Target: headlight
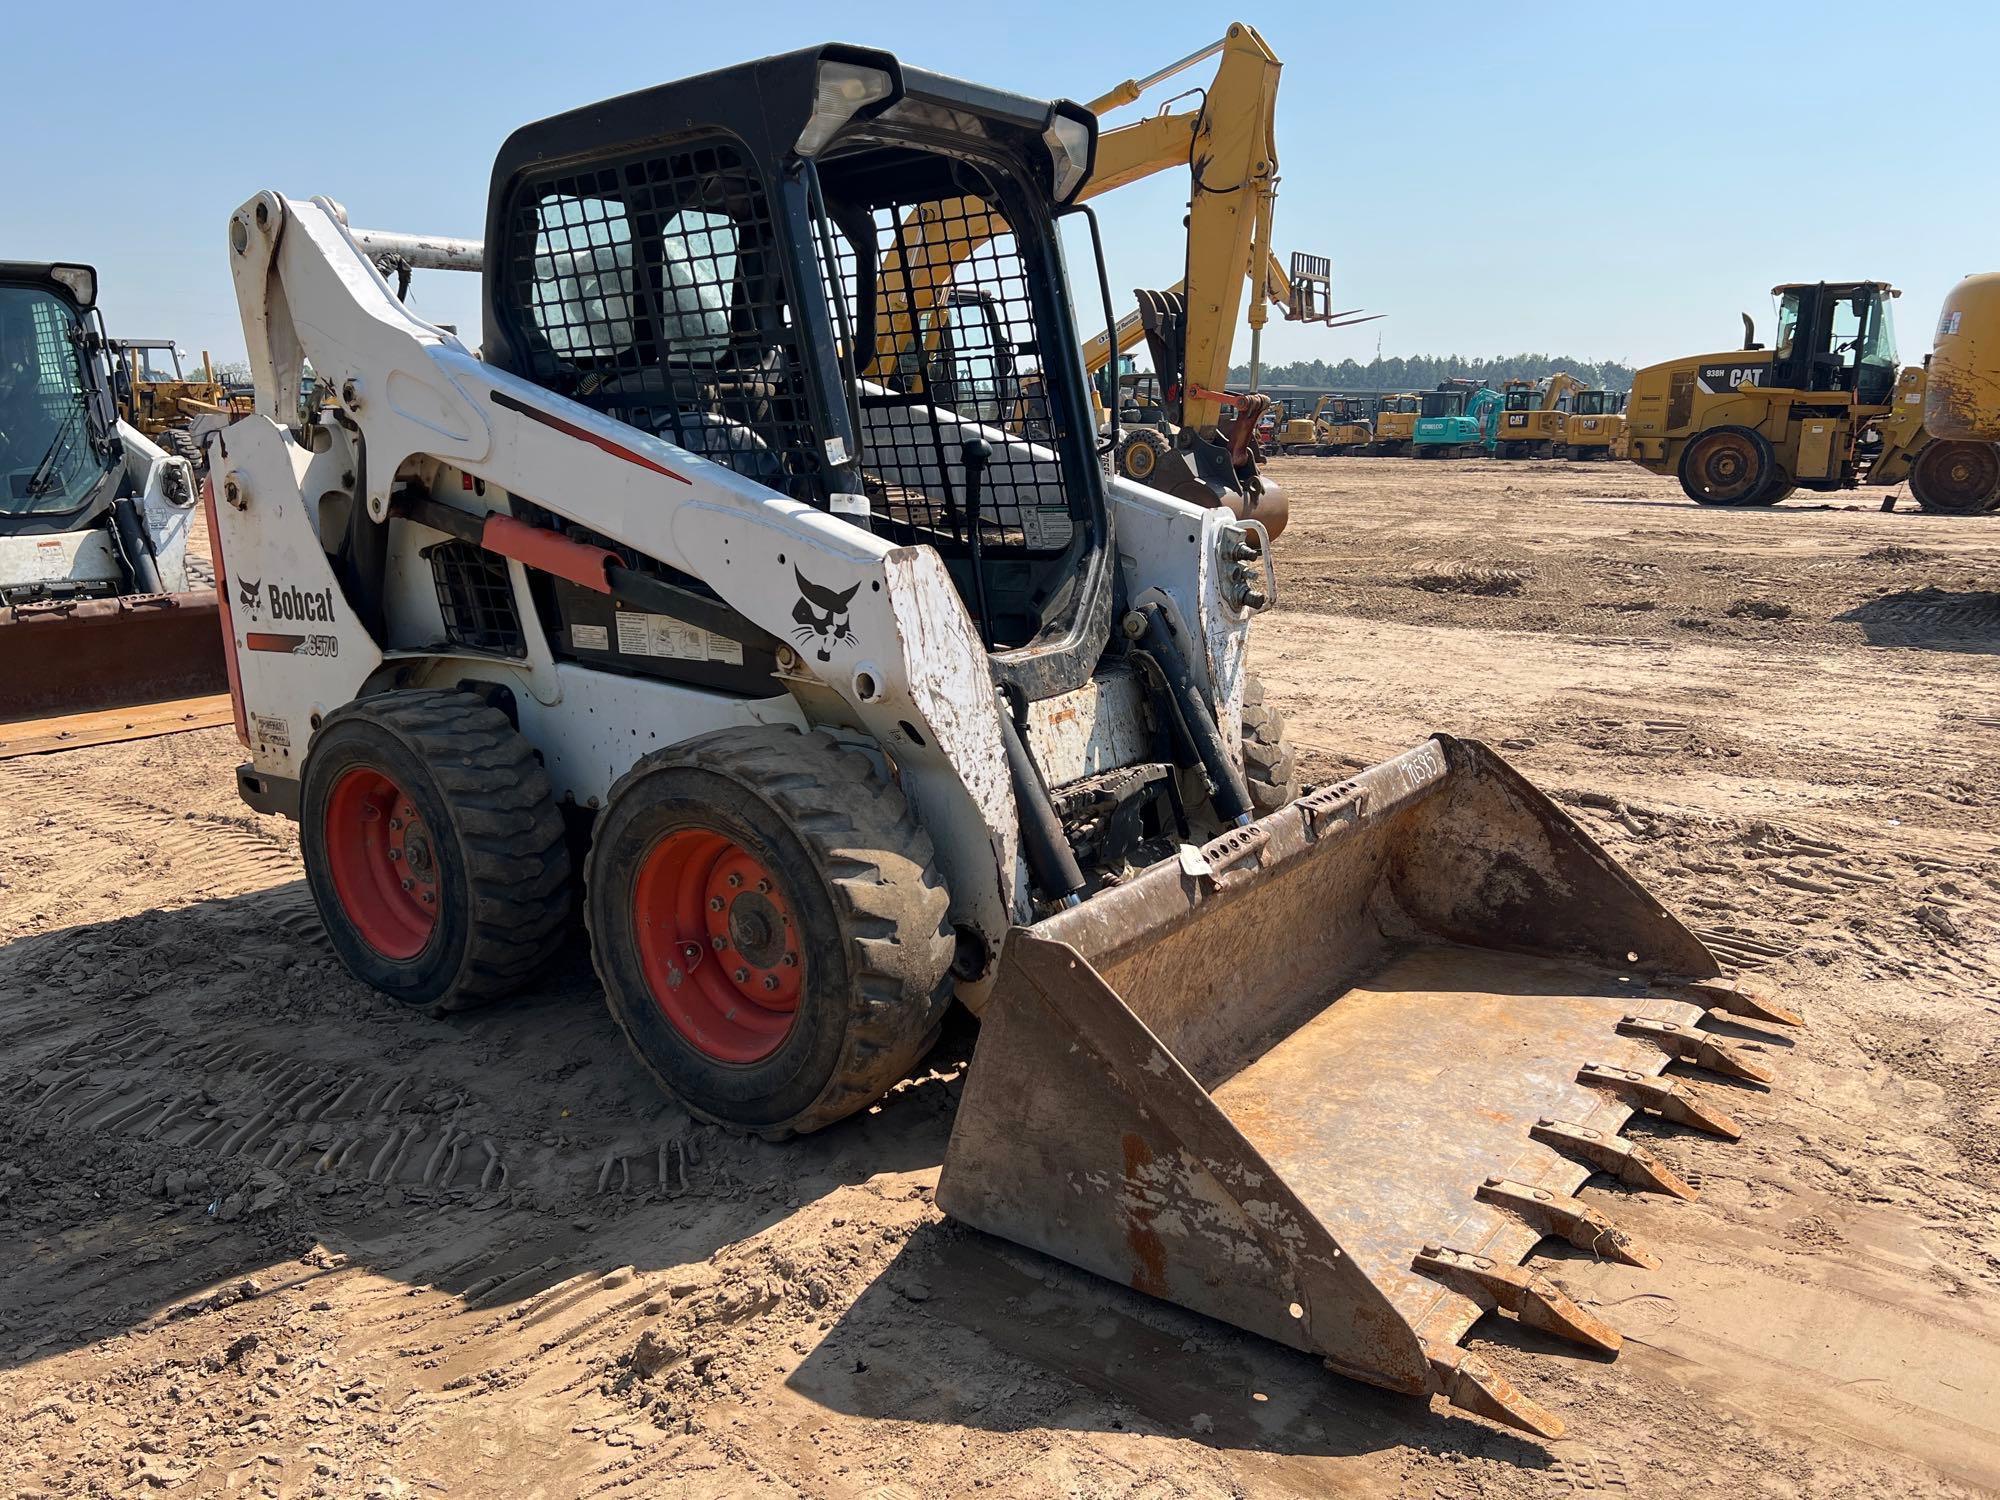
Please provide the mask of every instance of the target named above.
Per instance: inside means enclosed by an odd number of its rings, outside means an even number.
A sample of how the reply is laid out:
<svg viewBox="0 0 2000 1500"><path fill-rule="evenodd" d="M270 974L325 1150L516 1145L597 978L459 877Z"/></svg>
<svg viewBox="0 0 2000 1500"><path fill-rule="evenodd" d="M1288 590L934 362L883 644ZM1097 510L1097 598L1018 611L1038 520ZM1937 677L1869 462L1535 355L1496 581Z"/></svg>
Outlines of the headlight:
<svg viewBox="0 0 2000 1500"><path fill-rule="evenodd" d="M1086 178L1091 166L1092 131L1089 124L1078 118L1059 113L1054 115L1042 135L1052 159L1054 196L1058 202L1067 203Z"/></svg>
<svg viewBox="0 0 2000 1500"><path fill-rule="evenodd" d="M835 133L865 106L891 97L895 88L893 77L883 70L859 64L829 59L819 64L813 111L795 146L799 156L812 157L827 145Z"/></svg>

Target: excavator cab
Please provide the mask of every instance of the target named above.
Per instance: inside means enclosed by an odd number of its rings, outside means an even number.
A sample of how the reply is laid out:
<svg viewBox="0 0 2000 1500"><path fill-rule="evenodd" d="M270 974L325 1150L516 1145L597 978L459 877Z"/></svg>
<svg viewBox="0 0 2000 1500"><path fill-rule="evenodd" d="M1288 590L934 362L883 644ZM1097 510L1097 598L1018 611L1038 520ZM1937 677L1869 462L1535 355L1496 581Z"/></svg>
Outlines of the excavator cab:
<svg viewBox="0 0 2000 1500"><path fill-rule="evenodd" d="M1881 282L1782 284L1772 290L1778 301L1777 330L1768 383L1776 388L1849 395L1858 406L1886 405L1899 373L1890 303L1901 294L1893 287Z"/></svg>

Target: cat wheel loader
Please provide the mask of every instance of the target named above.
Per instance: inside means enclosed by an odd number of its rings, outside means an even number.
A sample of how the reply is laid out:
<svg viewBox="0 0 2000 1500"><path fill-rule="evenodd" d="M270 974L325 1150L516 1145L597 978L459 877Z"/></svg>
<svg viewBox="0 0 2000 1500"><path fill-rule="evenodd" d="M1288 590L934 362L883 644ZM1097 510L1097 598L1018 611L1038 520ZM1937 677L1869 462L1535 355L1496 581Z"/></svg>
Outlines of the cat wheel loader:
<svg viewBox="0 0 2000 1500"><path fill-rule="evenodd" d="M2000 493L2000 464L1987 446L1953 439L1940 444L1925 424L1927 371L1921 366L1899 371L1890 311L1899 291L1883 282L1780 284L1775 349L1762 346L1746 313L1744 349L1668 362L1638 371L1628 400L1624 446L1626 457L1655 473L1676 474L1690 499L1709 505L1772 506L1800 488L1822 492L1908 481L1913 497L1927 510L1974 512L1990 509Z"/></svg>
<svg viewBox="0 0 2000 1500"><path fill-rule="evenodd" d="M1319 1356L1340 1373L1553 1436L1562 1422L1459 1340L1493 1310L1601 1351L1619 1336L1523 1261L1546 1236L1626 1261L1648 1254L1577 1189L1595 1172L1650 1191L1692 1191L1622 1126L1643 1110L1724 1135L1735 1129L1678 1065L1762 1077L1755 1055L1702 1024L1712 1008L1775 1023L1791 1018L1743 984L1550 801L1481 744L1443 736L1302 797L1296 755L1247 670L1248 633L1274 588L1262 526L1104 473L1057 231L1093 172L1097 125L1088 110L919 71L878 50L828 44L658 86L522 127L500 147L478 246L351 229L339 204L259 192L226 226L258 407L209 439L249 805L298 818L307 882L348 969L404 1005L464 1008L533 982L580 899L605 1000L644 1066L697 1116L774 1138L827 1127L878 1099L924 1053L955 996L982 1024L936 1196L960 1220ZM883 326L909 289L890 257L909 215L993 210L1010 228L952 266L951 291L990 295L1021 373L1041 380L1043 435L1031 441L874 362ZM481 354L400 302L362 245L483 275ZM309 421L295 399L307 357L330 395Z"/></svg>
<svg viewBox="0 0 2000 1500"><path fill-rule="evenodd" d="M196 498L194 474L184 458L168 454L117 414L94 268L74 263L0 262L0 722L221 692L225 670L214 590L191 585L185 552Z"/></svg>

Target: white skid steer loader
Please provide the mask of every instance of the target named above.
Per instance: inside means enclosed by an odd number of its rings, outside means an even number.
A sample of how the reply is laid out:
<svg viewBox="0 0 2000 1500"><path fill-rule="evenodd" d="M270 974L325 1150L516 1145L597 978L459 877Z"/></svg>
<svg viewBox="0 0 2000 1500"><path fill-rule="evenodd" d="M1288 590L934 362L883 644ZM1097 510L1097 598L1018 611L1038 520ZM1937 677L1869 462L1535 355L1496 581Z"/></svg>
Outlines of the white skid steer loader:
<svg viewBox="0 0 2000 1500"><path fill-rule="evenodd" d="M525 984L558 943L578 888L607 1002L644 1064L701 1117L772 1136L823 1128L875 1100L925 1051L954 995L983 1023L938 1196L962 1220L1319 1355L1340 1372L1552 1435L1561 1424L1457 1343L1492 1308L1604 1348L1618 1337L1520 1263L1544 1234L1630 1260L1644 1254L1574 1191L1593 1171L1674 1193L1686 1187L1619 1129L1640 1108L1728 1134L1727 1119L1664 1072L1676 1060L1755 1078L1758 1063L1698 1024L1711 1007L1770 1023L1791 1018L1723 977L1711 953L1544 798L1481 745L1442 738L1301 799L1281 725L1244 673L1248 624L1275 592L1260 526L1103 475L1056 229L1093 165L1091 114L905 68L887 53L830 44L658 87L523 127L500 149L481 243L357 231L334 202L259 194L229 220L229 243L259 407L210 439L250 804L299 818L308 877L334 946L355 974L411 1006L463 1007ZM484 284L482 352L406 310L382 267L479 269ZM935 262L897 241L908 223L949 244L957 214L978 246ZM303 419L297 390L308 359L325 400ZM1036 390L1032 441L1009 423Z"/></svg>

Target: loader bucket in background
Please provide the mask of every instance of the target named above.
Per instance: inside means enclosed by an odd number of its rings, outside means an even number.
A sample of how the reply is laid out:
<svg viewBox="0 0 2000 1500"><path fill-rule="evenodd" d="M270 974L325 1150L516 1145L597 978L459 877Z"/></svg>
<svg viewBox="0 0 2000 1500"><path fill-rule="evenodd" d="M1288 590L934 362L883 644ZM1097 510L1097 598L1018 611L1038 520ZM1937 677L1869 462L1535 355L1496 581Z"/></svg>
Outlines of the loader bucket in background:
<svg viewBox="0 0 2000 1500"><path fill-rule="evenodd" d="M937 1202L955 1217L1144 1291L1322 1356L1335 1371L1409 1394L1441 1393L1456 1405L1548 1437L1562 1424L1458 1342L1485 1311L1502 1307L1538 1328L1610 1352L1619 1336L1522 1262L1545 1234L1632 1264L1654 1262L1576 1190L1595 1171L1637 1187L1692 1196L1670 1169L1618 1131L1638 1108L1734 1138L1727 1115L1663 1071L1672 1058L1762 1080L1758 1059L1698 1026L1711 1007L1765 1023L1797 1020L1722 975L1711 953L1554 805L1482 744L1438 738L1009 936L944 1165Z"/></svg>
<svg viewBox="0 0 2000 1500"><path fill-rule="evenodd" d="M179 593L35 603L0 610L0 722L224 692L227 682L217 596L212 588Z"/></svg>

